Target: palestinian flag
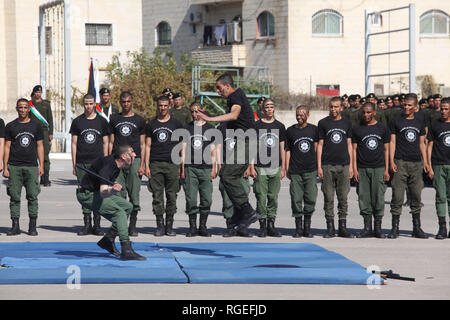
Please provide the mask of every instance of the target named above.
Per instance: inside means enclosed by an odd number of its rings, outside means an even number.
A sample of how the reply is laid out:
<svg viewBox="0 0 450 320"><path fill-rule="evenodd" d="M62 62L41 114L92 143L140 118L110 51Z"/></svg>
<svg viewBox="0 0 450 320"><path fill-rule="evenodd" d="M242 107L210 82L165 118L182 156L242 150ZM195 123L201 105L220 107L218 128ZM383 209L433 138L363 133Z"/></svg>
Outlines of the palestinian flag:
<svg viewBox="0 0 450 320"><path fill-rule="evenodd" d="M33 104L32 100L30 100L29 103L31 112L36 116L36 118L46 125L48 127L49 127L49 123L48 122L41 114Z"/></svg>
<svg viewBox="0 0 450 320"><path fill-rule="evenodd" d="M100 107L99 83L99 79L98 68L96 64L92 58L91 57L91 61L89 75L88 88L87 92L95 97L96 108L96 112L102 117L109 123L109 120L107 116Z"/></svg>

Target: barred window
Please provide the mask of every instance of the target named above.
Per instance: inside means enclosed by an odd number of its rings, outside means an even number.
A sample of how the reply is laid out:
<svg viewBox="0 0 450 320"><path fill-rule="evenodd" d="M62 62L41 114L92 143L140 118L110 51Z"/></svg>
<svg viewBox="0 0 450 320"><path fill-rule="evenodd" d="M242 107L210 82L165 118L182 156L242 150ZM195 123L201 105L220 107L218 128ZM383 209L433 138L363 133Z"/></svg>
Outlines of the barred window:
<svg viewBox="0 0 450 320"><path fill-rule="evenodd" d="M274 37L275 33L274 16L270 13L266 11L264 11L258 16L257 20L258 32L258 36L261 38L269 38Z"/></svg>
<svg viewBox="0 0 450 320"><path fill-rule="evenodd" d="M170 25L166 22L160 22L157 27L156 29L157 37L157 44L158 46L165 45L171 45L172 41L171 40L171 29Z"/></svg>
<svg viewBox="0 0 450 320"><path fill-rule="evenodd" d="M45 49L46 55L52 55L53 53L53 38L52 27L50 26L46 26L45 29ZM40 44L40 28L38 25L38 36L39 42L38 46L39 50L39 55L41 51Z"/></svg>
<svg viewBox="0 0 450 320"><path fill-rule="evenodd" d="M431 10L424 13L420 18L420 34L428 36L450 36L450 18L445 12L438 10Z"/></svg>
<svg viewBox="0 0 450 320"><path fill-rule="evenodd" d="M312 34L315 35L343 36L343 17L337 11L326 9L328 10L322 10L313 15L312 20Z"/></svg>
<svg viewBox="0 0 450 320"><path fill-rule="evenodd" d="M112 24L85 24L86 36L86 45L112 46Z"/></svg>

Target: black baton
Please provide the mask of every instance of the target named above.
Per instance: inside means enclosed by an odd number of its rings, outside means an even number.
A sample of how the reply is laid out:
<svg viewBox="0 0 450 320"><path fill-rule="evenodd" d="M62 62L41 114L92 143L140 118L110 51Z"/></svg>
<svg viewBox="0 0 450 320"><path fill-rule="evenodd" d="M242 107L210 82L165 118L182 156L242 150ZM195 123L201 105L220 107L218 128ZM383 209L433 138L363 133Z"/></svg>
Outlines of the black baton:
<svg viewBox="0 0 450 320"><path fill-rule="evenodd" d="M89 170L83 167L78 164L77 163L76 167L86 172L87 173L92 175L96 177L104 182L105 182L109 185L112 186L116 183L110 181L107 179L101 176L96 173Z"/></svg>

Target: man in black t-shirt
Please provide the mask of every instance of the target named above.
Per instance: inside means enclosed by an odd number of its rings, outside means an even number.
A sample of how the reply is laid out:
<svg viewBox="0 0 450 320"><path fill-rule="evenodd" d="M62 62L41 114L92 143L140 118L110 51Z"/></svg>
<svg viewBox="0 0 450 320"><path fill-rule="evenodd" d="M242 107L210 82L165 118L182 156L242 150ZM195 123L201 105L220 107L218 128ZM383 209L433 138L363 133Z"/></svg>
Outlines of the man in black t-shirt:
<svg viewBox="0 0 450 320"><path fill-rule="evenodd" d="M286 175L290 180L290 190L292 215L295 219L296 231L293 237L312 237L310 231L312 214L315 210L315 206L317 198L317 157L316 153L318 142L318 127L307 122L309 115L309 109L305 106L301 105L296 108L296 115L297 123L287 129L286 136Z"/></svg>
<svg viewBox="0 0 450 320"><path fill-rule="evenodd" d="M352 133L354 168L353 170L355 179L358 183L358 197L360 212L364 220L364 228L357 238L365 238L375 236L378 238L383 238L381 226L384 213L384 195L386 190L386 186L385 182L389 180L389 150L390 134L385 125L375 119L376 112L374 103L368 102L362 106L362 112L365 124L353 128ZM374 233L372 227L372 215L375 218Z"/></svg>
<svg viewBox="0 0 450 320"><path fill-rule="evenodd" d="M130 236L138 236L136 229L137 215L140 210L140 201L141 179L145 172L145 165L144 161L145 153L145 122L144 118L134 112L133 107L133 96L129 91L123 91L120 96L120 104L122 108L122 112L118 115L114 115L111 119L110 124L110 144L109 148L111 153L121 145L130 145L136 154L136 157L131 167L122 169L117 181L124 187L122 195L125 199L128 193L129 201L133 204L134 209L130 217L129 230Z"/></svg>
<svg viewBox="0 0 450 320"><path fill-rule="evenodd" d="M181 170L181 178L185 180L186 212L189 217L189 231L186 236L191 237L198 235L206 237L212 236L208 233L206 224L212 203L212 196L213 188L212 179L216 179L216 161L215 157L216 153L215 146L212 142L211 134L214 127L199 117L199 109L202 109L202 105L195 101L190 107L192 117L193 121L184 127L189 133L189 139L183 143ZM200 222L198 230L196 223L198 213L200 216ZM198 193L200 196L200 202L198 205L197 198Z"/></svg>
<svg viewBox="0 0 450 320"><path fill-rule="evenodd" d="M415 117L415 112L417 105L417 97L413 95L407 95L405 98L405 105L403 114L391 121L390 126L391 137L389 154L390 158L390 168L393 173L391 210L392 218L392 229L388 237L392 239L399 237L399 222L406 188L410 190L411 200L410 208L413 220L413 237L420 238L427 238L427 236L420 227L421 198L421 194L423 186L422 169L428 174L429 168L426 156L425 135L426 134L424 122Z"/></svg>
<svg viewBox="0 0 450 320"><path fill-rule="evenodd" d="M259 223L260 227L259 237L264 237L267 235L274 237L281 237L281 235L275 227L275 220L277 215L278 203L278 196L281 186L281 181L285 175L285 152L286 130L284 124L275 119L275 105L272 99L266 98L263 103L263 107L264 117L256 122L255 126L258 137L258 155L256 163L252 167L254 171L252 171L254 179L253 188L257 201L257 211L260 215Z"/></svg>
<svg viewBox="0 0 450 320"><path fill-rule="evenodd" d="M217 116L208 116L205 111L201 109L200 117L206 121L215 122L227 122L227 130L238 130L239 137L236 138L236 145L239 146L245 145L244 150L240 147L233 148L234 155L231 159L231 163L224 163L221 170L221 175L225 189L233 204L236 208L235 212L229 222L231 226L235 226L239 229L245 229L258 219L257 212L254 210L249 202L248 196L243 188L241 179L247 169L250 162L249 156L249 142L245 140L246 134L251 134L248 129L254 129L254 118L252 109L244 92L240 88L235 89L232 77L228 74L224 74L216 80L216 90L219 95L227 99L227 113Z"/></svg>
<svg viewBox="0 0 450 320"><path fill-rule="evenodd" d="M160 96L157 101L157 116L148 123L145 130L146 134L145 173L149 179L148 186L149 191L153 193L153 212L156 217L157 228L154 236L162 236L165 234L169 236L175 236L176 234L173 230L174 215L177 209L176 204L177 194L180 188L179 180L180 176L179 165L174 163L172 159L172 151L178 143L178 141L173 141L172 136L175 130L183 128L181 123L170 115L169 98L165 96ZM167 200L164 207L164 192L165 192ZM163 216L165 211L166 215L165 226Z"/></svg>
<svg viewBox="0 0 450 320"><path fill-rule="evenodd" d="M80 187L77 191L77 199L82 206L90 209L95 212L99 212L103 217L112 222L112 226L107 232L105 236L96 244L103 249L116 256L120 256L120 260L136 260L143 261L147 259L133 251L129 237L127 220L133 209L133 205L129 202L118 195L121 191L122 187L116 180L122 168L131 166L136 156L131 146L127 145L122 145L116 149L113 155L105 157L100 157L93 162L89 172L84 176L81 182ZM120 254L115 245L115 238L119 236L122 250Z"/></svg>
<svg viewBox="0 0 450 320"><path fill-rule="evenodd" d="M233 227L236 227L230 223L232 217L237 210L227 193L224 186L223 180L223 176L220 174L223 163L232 155L236 142L234 138L233 130L227 131L231 136L227 136L226 122L222 122L216 129L220 131L221 137L215 140L217 165L217 174L220 178L219 183L219 188L222 198L222 212L223 212L227 228L222 237L233 237L237 235L243 237L251 237L251 235L247 228L241 228L237 230ZM250 164L241 179L242 187L247 196L250 194L251 188L249 180L250 174Z"/></svg>
<svg viewBox="0 0 450 320"><path fill-rule="evenodd" d="M6 235L17 235L21 233L19 224L22 187L25 187L28 202L29 226L28 234L32 236L37 236L36 226L38 213L38 196L40 192L40 187L38 178L44 174L44 157L43 130L39 123L30 119L30 106L27 99L19 99L15 107L19 117L6 125L5 132L4 165L3 176L8 179L8 183L7 192L10 197L10 211L12 223L11 231Z"/></svg>
<svg viewBox="0 0 450 320"><path fill-rule="evenodd" d="M429 176L433 182L433 186L436 191L435 202L436 212L438 216L439 231L436 236L436 239L443 239L447 237L446 218L446 214L450 212L450 98L443 98L440 105L441 119L434 121L431 126L428 133L428 138L429 142L427 148L428 163L431 163L431 167L429 171ZM450 237L450 232L447 236Z"/></svg>
<svg viewBox="0 0 450 320"><path fill-rule="evenodd" d="M351 138L351 122L347 119L341 117L342 108L340 97L335 97L330 100L330 115L318 122L319 140L317 151L318 175L320 179L323 179L321 188L324 195L324 209L326 218L327 228L326 238L335 237L334 216L334 196L336 192L338 202L339 230L339 236L348 238L353 237L346 227L346 218L348 211L348 204L347 199L350 188L350 180L353 176L352 147Z"/></svg>
<svg viewBox="0 0 450 320"><path fill-rule="evenodd" d="M84 113L73 120L70 130L72 138L71 150L72 156L73 173L77 178L79 184L80 184L86 172L78 167L79 166L89 170L93 161L100 157L108 155L108 145L109 141L108 136L109 131L107 121L96 113L95 109L95 99L93 95L87 93L83 99ZM100 226L101 217L98 212L94 212L94 225L92 228L92 223L91 210L82 206L84 226L78 234L80 236L91 234L98 235L103 235Z"/></svg>

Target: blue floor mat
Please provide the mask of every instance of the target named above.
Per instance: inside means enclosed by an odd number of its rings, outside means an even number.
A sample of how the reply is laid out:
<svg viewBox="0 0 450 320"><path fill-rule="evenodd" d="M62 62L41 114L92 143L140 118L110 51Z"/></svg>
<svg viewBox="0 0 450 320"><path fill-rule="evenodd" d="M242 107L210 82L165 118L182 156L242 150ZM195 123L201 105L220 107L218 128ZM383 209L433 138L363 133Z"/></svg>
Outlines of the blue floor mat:
<svg viewBox="0 0 450 320"><path fill-rule="evenodd" d="M69 277L74 272L67 272L70 266L77 266L80 271L80 283L186 283L187 279L170 252L161 250L153 243L136 243L133 248L140 254L147 257L147 261L122 261L98 247L96 243L72 243L68 242L52 243L28 243L6 243L0 244L0 251L1 265L7 268L0 268L0 284L26 284L30 283L61 284L67 283ZM121 245L117 244L119 249Z"/></svg>
<svg viewBox="0 0 450 320"><path fill-rule="evenodd" d="M370 276L362 266L336 253L310 243L162 243L133 243L136 252L146 257L148 261L122 261L106 252L93 243L72 243L68 242L50 243L0 243L0 265L0 284L65 284L71 273L67 271L70 266L77 266L80 271L80 283L280 283L331 284L365 284Z"/></svg>
<svg viewBox="0 0 450 320"><path fill-rule="evenodd" d="M368 274L362 266L348 259L341 255L310 243L287 244L275 243L212 243L170 244L160 243L159 247L173 251L173 254L188 277L190 283L279 283L332 284L366 284L368 278L373 274ZM381 279L377 276L377 280L381 283Z"/></svg>

